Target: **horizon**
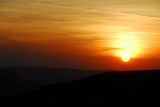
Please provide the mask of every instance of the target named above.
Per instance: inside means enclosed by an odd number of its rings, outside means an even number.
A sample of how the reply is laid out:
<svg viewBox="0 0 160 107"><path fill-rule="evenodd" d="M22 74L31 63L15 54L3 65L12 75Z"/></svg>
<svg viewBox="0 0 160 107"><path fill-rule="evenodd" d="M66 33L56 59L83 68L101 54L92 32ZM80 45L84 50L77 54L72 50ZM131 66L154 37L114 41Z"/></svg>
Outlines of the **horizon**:
<svg viewBox="0 0 160 107"><path fill-rule="evenodd" d="M160 69L144 69L130 70L121 70L107 69L102 70L90 69L83 69L79 68L81 69L75 68L62 68L58 67L60 68L56 67L46 67L38 66L40 67L36 66L3 66L5 67L0 66L0 70L2 68L8 68L6 69L10 68L8 69L13 68L36 68L34 69L38 68L51 69L59 69L72 70L76 70L89 71L99 71L97 72L101 71L105 71L103 72L108 71L106 72L111 71L111 72L114 71L120 72L123 71L121 72L126 71L159 71Z"/></svg>

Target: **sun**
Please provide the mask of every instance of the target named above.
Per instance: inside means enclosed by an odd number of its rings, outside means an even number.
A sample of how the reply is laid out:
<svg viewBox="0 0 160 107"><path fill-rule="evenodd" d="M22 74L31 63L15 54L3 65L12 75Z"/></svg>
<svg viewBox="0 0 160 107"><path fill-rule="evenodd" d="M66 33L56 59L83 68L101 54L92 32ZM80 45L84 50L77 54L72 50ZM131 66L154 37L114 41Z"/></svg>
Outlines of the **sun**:
<svg viewBox="0 0 160 107"><path fill-rule="evenodd" d="M126 53L124 53L121 57L123 62L129 62L130 60L130 55Z"/></svg>

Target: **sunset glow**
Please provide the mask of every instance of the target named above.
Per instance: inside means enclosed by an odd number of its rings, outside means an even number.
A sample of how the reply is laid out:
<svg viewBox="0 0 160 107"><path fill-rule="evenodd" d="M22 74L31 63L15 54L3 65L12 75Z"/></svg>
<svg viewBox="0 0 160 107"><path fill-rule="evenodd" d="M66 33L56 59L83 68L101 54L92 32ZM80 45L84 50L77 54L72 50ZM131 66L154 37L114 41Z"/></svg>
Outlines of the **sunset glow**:
<svg viewBox="0 0 160 107"><path fill-rule="evenodd" d="M83 69L113 69L120 70L125 68L126 70L141 69L143 65L143 69L160 69L160 6L160 2L157 0L96 0L27 0L2 0L0 4L0 50L1 66L14 66L18 65L35 66L45 66L69 68L73 67ZM131 65L123 67L124 63L118 58L122 58L123 62L128 62L131 59L133 63L127 63ZM9 63L8 60L12 60Z"/></svg>
<svg viewBox="0 0 160 107"><path fill-rule="evenodd" d="M122 61L125 62L129 62L130 58L129 54L128 53L124 53L122 56Z"/></svg>
<svg viewBox="0 0 160 107"><path fill-rule="evenodd" d="M124 34L126 33L117 35L115 41L113 45L113 46L118 49L120 50L116 50L116 56L120 56L120 57L124 55L124 53L128 53L131 57L141 57L139 56L141 52L142 54L143 52L144 51L140 51L143 47L141 45L141 41L139 37L138 38L138 34L130 33L128 33Z"/></svg>

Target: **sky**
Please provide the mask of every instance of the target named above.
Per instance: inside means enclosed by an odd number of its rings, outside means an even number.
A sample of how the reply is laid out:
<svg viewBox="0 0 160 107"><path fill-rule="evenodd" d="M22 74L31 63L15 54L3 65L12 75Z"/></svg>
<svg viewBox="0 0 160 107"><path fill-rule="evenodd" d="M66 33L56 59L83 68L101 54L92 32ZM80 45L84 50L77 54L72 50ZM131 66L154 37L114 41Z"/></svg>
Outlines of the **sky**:
<svg viewBox="0 0 160 107"><path fill-rule="evenodd" d="M27 66L50 67L85 69L108 70L131 70L160 69L160 0L0 0L0 66ZM126 56L130 57L129 62L123 62L121 57Z"/></svg>

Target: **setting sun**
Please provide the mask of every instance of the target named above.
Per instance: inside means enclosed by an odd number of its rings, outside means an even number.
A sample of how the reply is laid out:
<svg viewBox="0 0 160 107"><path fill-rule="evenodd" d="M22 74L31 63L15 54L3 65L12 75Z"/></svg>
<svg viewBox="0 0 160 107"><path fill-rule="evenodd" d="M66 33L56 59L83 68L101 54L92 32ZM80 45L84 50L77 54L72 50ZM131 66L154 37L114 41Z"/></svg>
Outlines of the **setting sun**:
<svg viewBox="0 0 160 107"><path fill-rule="evenodd" d="M122 55L122 61L125 62L129 62L130 61L130 57L128 53L127 55L126 53Z"/></svg>

